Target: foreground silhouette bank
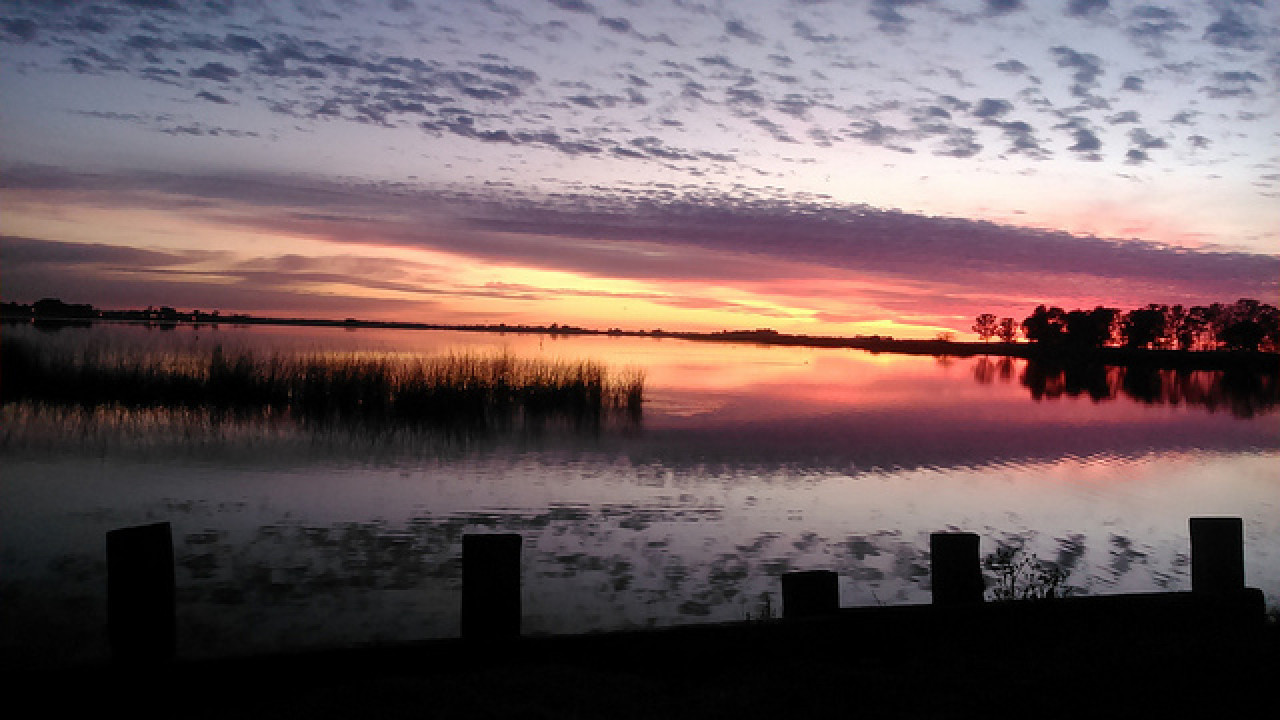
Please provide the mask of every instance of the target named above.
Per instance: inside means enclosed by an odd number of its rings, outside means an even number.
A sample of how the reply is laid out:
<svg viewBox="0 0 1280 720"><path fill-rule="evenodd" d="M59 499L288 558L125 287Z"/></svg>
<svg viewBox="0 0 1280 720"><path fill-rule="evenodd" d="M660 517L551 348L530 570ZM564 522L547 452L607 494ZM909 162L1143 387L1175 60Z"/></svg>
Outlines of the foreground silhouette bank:
<svg viewBox="0 0 1280 720"><path fill-rule="evenodd" d="M977 632L1024 631L1033 626L1094 631L1114 625L1141 627L1174 635L1186 631L1260 628L1266 616L1262 591L1244 586L1243 521L1239 518L1199 517L1190 519L1192 591L1064 598L1022 603L985 603L978 534L963 532L934 532L929 540L933 604L841 609L836 571L814 570L785 573L781 578L783 622L773 624L777 633L802 623L818 621L859 625L863 641L874 635L914 642L936 635ZM173 549L168 522L111 531L108 535L108 579L109 631L113 655L118 662L163 664L175 657ZM463 536L461 631L463 643L521 638L521 536L514 534L470 534ZM738 630L743 623L699 626L709 642L713 633ZM655 638L676 638L681 628L647 633ZM624 639L642 633L604 633Z"/></svg>
<svg viewBox="0 0 1280 720"><path fill-rule="evenodd" d="M1190 592L1070 598L1039 602L975 602L971 591L954 604L839 609L831 571L784 576L784 619L569 636L457 638L349 649L203 661L125 662L11 676L12 698L29 697L54 716L105 716L149 710L175 716L222 718L338 717L557 718L580 717L645 718L935 717L988 717L1014 710L1042 718L1117 717L1251 717L1274 704L1274 680L1280 673L1280 627L1263 621L1261 592L1243 587L1241 524L1238 519L1193 519L1194 589ZM965 549L954 552L959 587L970 589L977 556ZM508 548L497 574L519 583ZM934 553L931 561L937 589L948 553ZM509 606L493 618L499 624L511 622ZM973 540L940 540L974 548ZM147 533L159 546L165 544L155 531ZM795 596L798 587L819 597Z"/></svg>

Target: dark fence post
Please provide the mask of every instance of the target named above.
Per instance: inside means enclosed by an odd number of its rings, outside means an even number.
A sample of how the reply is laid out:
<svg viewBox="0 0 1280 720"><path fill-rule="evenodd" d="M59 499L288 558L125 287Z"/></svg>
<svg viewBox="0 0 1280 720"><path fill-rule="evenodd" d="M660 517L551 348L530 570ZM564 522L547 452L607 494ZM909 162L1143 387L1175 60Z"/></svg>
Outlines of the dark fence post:
<svg viewBox="0 0 1280 720"><path fill-rule="evenodd" d="M783 618L787 619L835 614L839 608L838 576L836 572L828 570L789 572L782 575Z"/></svg>
<svg viewBox="0 0 1280 720"><path fill-rule="evenodd" d="M1244 587L1243 523L1241 518L1229 517L1194 517L1189 520L1191 540L1192 592L1220 594L1241 591Z"/></svg>
<svg viewBox="0 0 1280 720"><path fill-rule="evenodd" d="M164 522L109 531L106 536L107 556L107 606L109 639L112 655L117 661L140 662L164 662L172 659L175 653L175 627L176 623L174 557L170 523Z"/></svg>
<svg viewBox="0 0 1280 720"><path fill-rule="evenodd" d="M931 577L933 605L962 605L982 603L984 589L979 556L979 536L974 533L952 532L940 532L930 534Z"/></svg>
<svg viewBox="0 0 1280 720"><path fill-rule="evenodd" d="M461 623L461 633L464 638L514 638L520 635L521 618L520 557L522 538L517 534L473 534L463 536L463 577Z"/></svg>

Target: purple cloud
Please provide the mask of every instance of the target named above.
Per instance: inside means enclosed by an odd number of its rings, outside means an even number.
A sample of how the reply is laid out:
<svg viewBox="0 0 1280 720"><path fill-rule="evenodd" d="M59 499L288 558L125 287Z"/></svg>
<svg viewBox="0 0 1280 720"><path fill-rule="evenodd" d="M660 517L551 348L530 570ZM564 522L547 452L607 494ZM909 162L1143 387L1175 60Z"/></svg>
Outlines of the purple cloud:
<svg viewBox="0 0 1280 720"><path fill-rule="evenodd" d="M387 194L376 190L262 175L182 176L140 173L106 176L71 175L41 168L15 168L4 174L4 187L94 194L116 205L188 207L191 199L261 208L262 212L244 211L245 221L265 230L367 239L376 243L428 248L490 260L614 277L754 280L784 271L786 264L831 268L973 288L1000 278L1002 284L1043 283L1045 277L1073 277L1086 286L1089 282L1168 287L1180 294L1216 298L1240 295L1263 296L1277 291L1280 257L1244 253L1191 250L1135 241L1085 237L970 220L922 216L859 205L843 206L742 196L673 196L665 192L614 198L570 193L543 199L498 194L444 195L428 190ZM643 138L630 149L649 154L657 148ZM430 232L441 216L451 217L446 231ZM1146 160L1144 148L1131 149L1133 163Z"/></svg>
<svg viewBox="0 0 1280 720"><path fill-rule="evenodd" d="M222 83L226 83L240 75L239 71L224 64L219 62L209 62L197 68L194 68L187 72L189 76L195 78L207 79Z"/></svg>

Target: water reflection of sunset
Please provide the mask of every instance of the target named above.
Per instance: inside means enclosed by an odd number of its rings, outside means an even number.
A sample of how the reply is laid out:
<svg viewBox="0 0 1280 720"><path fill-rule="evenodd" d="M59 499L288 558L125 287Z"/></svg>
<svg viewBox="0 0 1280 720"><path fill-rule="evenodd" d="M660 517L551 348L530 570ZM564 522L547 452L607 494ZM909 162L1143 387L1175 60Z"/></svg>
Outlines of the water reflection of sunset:
<svg viewBox="0 0 1280 720"><path fill-rule="evenodd" d="M984 548L1022 544L1067 567L1083 593L1187 589L1186 516L1230 512L1246 519L1249 576L1280 604L1276 376L1165 370L572 334L563 328L667 334L765 330L805 337L988 340L996 319L1020 356L1061 356L1108 343L1160 350L1093 356L1173 364L1164 347L1244 346L1274 312L1211 309L1247 297L1274 302L1279 288L1276 2L1213 0L1191 3L872 0L868 2L640 2L636 0L521 2L63 2L6 2L0 18L0 231L6 347L0 411L0 672L41 655L57 664L105 657L103 532L158 520L173 523L183 657L371 644L458 634L460 537L475 532L520 533L528 630L574 632L741 619L792 570L836 569L846 606L928 602L929 533L952 528L982 533ZM375 329L378 322L455 327L555 327L559 335ZM343 322L348 328L268 325L280 318ZM902 350L960 346L866 342ZM207 323L248 314L265 324Z"/></svg>
<svg viewBox="0 0 1280 720"><path fill-rule="evenodd" d="M597 363L646 371L644 411L634 424L540 425L525 433L502 429L461 441L429 429L300 422L284 413L226 417L192 408L50 407L5 403L0 518L16 561L6 566L6 581L37 597L101 608L102 565L88 558L84 537L162 516L173 522L185 618L217 641L183 651L211 654L369 641L371 635L411 639L455 635L457 541L464 532L519 532L526 538L529 631L568 632L737 619L790 568L839 571L843 605L926 603L928 533L954 527L982 533L984 552L1011 543L1070 567L1072 585L1087 595L1186 588L1186 517L1222 512L1246 518L1249 581L1277 597L1274 400L1264 385L1249 417L1217 398L1235 385L1212 373L1150 376L1103 368L1107 400L1095 400L1100 384L1088 370L1032 367L1024 360L877 355L852 350L742 345L649 338L269 326L152 328L101 324L44 332L31 325L7 326L4 333L56 349L87 348L188 359L219 345L265 358L277 353L413 361L449 353ZM36 634L63 633L88 655L99 652L99 621L20 602L3 608ZM368 592L404 599L380 607ZM231 631L249 622L271 633Z"/></svg>
<svg viewBox="0 0 1280 720"><path fill-rule="evenodd" d="M1062 453L1145 452L1155 447L1256 448L1274 444L1265 422L1241 422L1253 414L1271 414L1277 405L1275 384L1224 383L1222 373L1158 374L1150 377L1134 369L1102 368L1101 382L1087 371L1044 368L1020 359L961 358L876 354L853 350L734 344L640 337L271 326L182 328L161 332L131 325L78 330L80 341L156 353L191 352L216 345L261 356L276 353L351 356L409 362L447 354L506 355L557 362L596 361L620 376L637 371L644 373L643 442L705 456L750 456L765 460L848 462L858 466L951 465L1010 458L1045 458ZM41 342L70 344L72 335L56 333Z"/></svg>
<svg viewBox="0 0 1280 720"><path fill-rule="evenodd" d="M46 343L83 342L135 352L172 354L220 345L227 349L263 353L351 355L404 360L450 354L500 354L556 361L594 361L617 372L644 371L648 417L653 421L665 414L702 415L714 408L721 419L759 420L784 417L815 417L832 412L925 409L965 417L1001 416L1006 423L1069 422L1143 422L1165 414L1231 408L1230 400L1252 386L1233 380L1234 395L1225 387L1222 372L1145 372L1138 369L1047 367L1012 358L916 356L845 349L774 346L626 336L441 331L252 325L188 327L165 332L136 326L95 327L78 341L56 334L41 339ZM1252 390L1260 410L1275 406L1276 383L1264 378Z"/></svg>

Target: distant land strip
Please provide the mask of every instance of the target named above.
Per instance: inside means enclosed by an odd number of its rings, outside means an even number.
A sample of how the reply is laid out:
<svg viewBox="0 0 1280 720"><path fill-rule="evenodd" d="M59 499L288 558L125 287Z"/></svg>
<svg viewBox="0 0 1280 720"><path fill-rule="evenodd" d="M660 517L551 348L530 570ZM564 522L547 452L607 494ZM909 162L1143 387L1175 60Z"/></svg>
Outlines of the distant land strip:
<svg viewBox="0 0 1280 720"><path fill-rule="evenodd" d="M178 312L166 307L159 310L98 310L88 305L64 305L75 310L61 315L33 315L15 303L3 303L0 312L3 321L55 325L87 325L91 323L139 324L157 327L216 325L244 326L259 325L451 331L551 335L668 338L692 341L777 346L854 349L877 353L958 357L990 356L1013 357L1058 364L1138 365L1181 370L1219 370L1242 369L1280 374L1280 352L1245 350L1185 350L1119 347L1066 348L1029 342L964 342L945 339L898 339L882 336L815 336L783 333L770 329L693 332L660 330L591 329L567 325L452 324L344 319L280 318L198 311Z"/></svg>

